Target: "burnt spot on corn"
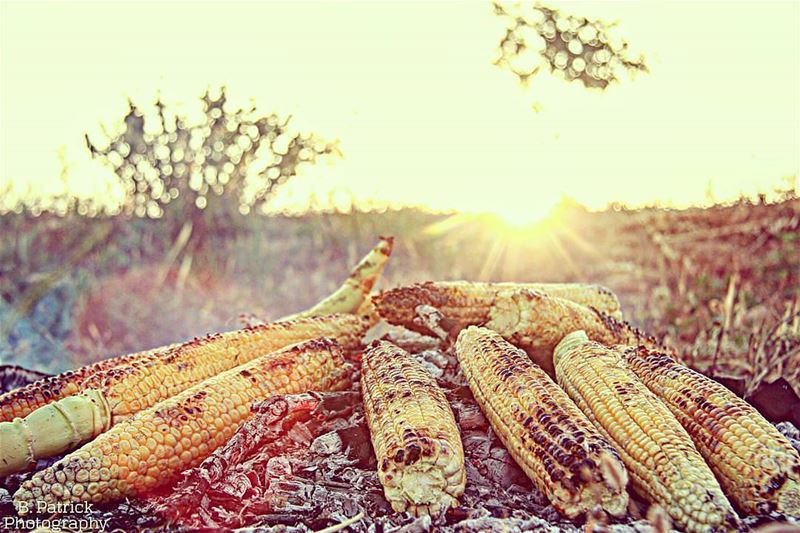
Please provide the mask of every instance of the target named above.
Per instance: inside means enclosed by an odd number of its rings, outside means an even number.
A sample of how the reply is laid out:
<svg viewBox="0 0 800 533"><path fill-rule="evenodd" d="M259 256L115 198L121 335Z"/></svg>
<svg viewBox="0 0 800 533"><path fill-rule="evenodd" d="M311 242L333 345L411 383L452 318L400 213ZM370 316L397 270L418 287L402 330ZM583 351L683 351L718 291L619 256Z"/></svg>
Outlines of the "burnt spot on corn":
<svg viewBox="0 0 800 533"><path fill-rule="evenodd" d="M94 375L128 362L132 359L148 352L117 357L100 361L84 367L41 379L2 395L0 402L0 421L9 421L16 417L24 417L39 407L77 393L86 388L83 384L86 380Z"/></svg>
<svg viewBox="0 0 800 533"><path fill-rule="evenodd" d="M204 390L201 390L196 392L191 395L191 400L201 401L202 400L208 396L208 392Z"/></svg>
<svg viewBox="0 0 800 533"><path fill-rule="evenodd" d="M419 459L421 455L422 449L417 443L412 443L407 446L407 454L405 460L406 465L410 465L416 463Z"/></svg>
<svg viewBox="0 0 800 533"><path fill-rule="evenodd" d="M259 378L251 373L249 370L245 369L240 372L240 375L246 379L251 383L253 384L257 384L259 382Z"/></svg>
<svg viewBox="0 0 800 533"><path fill-rule="evenodd" d="M776 493L784 484L788 477L786 473L781 473L770 477L764 488L764 492L769 495Z"/></svg>
<svg viewBox="0 0 800 533"><path fill-rule="evenodd" d="M451 286L446 283L428 282L382 291L372 298L380 316L392 324L397 324L422 333L429 332L425 326L416 322L416 308L421 305L425 305L433 307L440 311L446 318L455 320L466 325L484 322L488 319L493 293L483 289L476 294L472 294L458 286Z"/></svg>

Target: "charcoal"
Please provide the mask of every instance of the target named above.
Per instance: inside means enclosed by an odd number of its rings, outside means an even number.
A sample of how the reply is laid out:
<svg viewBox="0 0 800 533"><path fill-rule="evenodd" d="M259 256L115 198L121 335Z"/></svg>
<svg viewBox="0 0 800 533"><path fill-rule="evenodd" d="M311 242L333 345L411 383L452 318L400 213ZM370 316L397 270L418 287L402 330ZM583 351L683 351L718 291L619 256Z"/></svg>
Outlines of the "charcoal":
<svg viewBox="0 0 800 533"><path fill-rule="evenodd" d="M15 365L0 365L0 394L6 393L23 386L51 375L47 373L27 369L23 367Z"/></svg>
<svg viewBox="0 0 800 533"><path fill-rule="evenodd" d="M755 393L749 398L750 402L770 420L777 421L788 420L791 415L791 409L796 402L800 401L787 381L782 378L780 378L771 383L765 383L759 386Z"/></svg>
<svg viewBox="0 0 800 533"><path fill-rule="evenodd" d="M627 533L631 532L644 533L652 533L653 531L652 524L646 520L638 520L628 524L613 524L606 526L607 530L611 533Z"/></svg>
<svg viewBox="0 0 800 533"><path fill-rule="evenodd" d="M423 516L415 519L410 523L395 529L389 530L393 533L426 533L432 530L432 519L428 516Z"/></svg>
<svg viewBox="0 0 800 533"><path fill-rule="evenodd" d="M449 366L450 367L454 366L455 362L453 358L449 357L439 350L432 350L426 350L415 355L424 363L428 363L440 369L445 369Z"/></svg>
<svg viewBox="0 0 800 533"><path fill-rule="evenodd" d="M796 450L797 449L800 453L800 430L797 426L790 422L779 422L776 426L779 431L788 438Z"/></svg>
<svg viewBox="0 0 800 533"><path fill-rule="evenodd" d="M491 449L491 440L485 430L472 430L468 431L462 432L462 443L465 451L476 457L484 457L488 455Z"/></svg>
<svg viewBox="0 0 800 533"><path fill-rule="evenodd" d="M267 462L266 471L271 478L279 478L291 476L292 470L289 459L283 456L279 456L275 457L271 457Z"/></svg>
<svg viewBox="0 0 800 533"><path fill-rule="evenodd" d="M248 491L252 490L253 484L252 480L246 474L239 472L232 472L230 475L226 476L222 492L236 498L242 498Z"/></svg>
<svg viewBox="0 0 800 533"><path fill-rule="evenodd" d="M358 465L364 468L373 468L378 464L373 451L368 428L366 426L366 422L362 420L360 426L340 429L337 433L342 441L347 457L357 462Z"/></svg>
<svg viewBox="0 0 800 533"><path fill-rule="evenodd" d="M439 339L408 330L401 327L380 325L386 328L386 333L379 338L392 342L405 350L413 354L435 349L439 347L440 343Z"/></svg>
<svg viewBox="0 0 800 533"><path fill-rule="evenodd" d="M463 430L469 430L488 427L488 422L479 407L475 404L467 405L455 405L454 413L459 426Z"/></svg>
<svg viewBox="0 0 800 533"><path fill-rule="evenodd" d="M326 456L338 453L343 449L343 442L340 436L335 432L329 432L315 439L310 447L310 452L317 455Z"/></svg>
<svg viewBox="0 0 800 533"><path fill-rule="evenodd" d="M314 440L313 435L311 430L308 426L299 424L293 426L287 433L289 439L293 442L297 444L304 445L308 445Z"/></svg>
<svg viewBox="0 0 800 533"><path fill-rule="evenodd" d="M431 362L423 360L422 363L423 368L436 379L442 378L444 375L444 370L438 366Z"/></svg>
<svg viewBox="0 0 800 533"><path fill-rule="evenodd" d="M488 517L477 519L465 520L453 528L454 533L488 532L509 533L536 532L549 533L558 533L562 531L568 531L560 527L554 526L542 519L535 517L528 519L515 519ZM573 528L574 532L580 530Z"/></svg>
<svg viewBox="0 0 800 533"><path fill-rule="evenodd" d="M527 479L514 462L510 462L494 459L487 459L487 472L489 477L496 483L505 488L509 487Z"/></svg>

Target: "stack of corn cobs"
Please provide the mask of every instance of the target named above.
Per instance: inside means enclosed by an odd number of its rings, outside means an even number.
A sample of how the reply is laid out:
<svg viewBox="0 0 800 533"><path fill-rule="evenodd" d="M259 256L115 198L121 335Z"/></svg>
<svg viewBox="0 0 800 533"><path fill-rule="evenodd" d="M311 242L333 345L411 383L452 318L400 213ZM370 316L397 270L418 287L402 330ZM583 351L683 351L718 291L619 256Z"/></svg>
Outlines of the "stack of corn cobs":
<svg viewBox="0 0 800 533"><path fill-rule="evenodd" d="M140 495L174 481L182 471L197 465L226 442L251 414L251 403L279 394L347 389L360 373L362 397L385 496L395 511L435 515L457 505L467 483L461 437L445 394L416 358L392 343L381 339L362 349L364 335L378 320L441 337L453 350L464 377L481 409L512 457L558 511L567 517L626 514L629 487L659 507L676 526L688 531L734 531L742 528L738 514L775 513L800 518L800 457L789 441L751 406L719 384L681 364L676 353L622 321L616 295L595 285L429 282L370 294L392 251L392 238L382 238L336 292L309 310L280 320L108 360L32 383L0 397L0 477L31 468L39 459L71 452L22 483L13 500L20 515L34 509L34 502L107 502Z"/></svg>

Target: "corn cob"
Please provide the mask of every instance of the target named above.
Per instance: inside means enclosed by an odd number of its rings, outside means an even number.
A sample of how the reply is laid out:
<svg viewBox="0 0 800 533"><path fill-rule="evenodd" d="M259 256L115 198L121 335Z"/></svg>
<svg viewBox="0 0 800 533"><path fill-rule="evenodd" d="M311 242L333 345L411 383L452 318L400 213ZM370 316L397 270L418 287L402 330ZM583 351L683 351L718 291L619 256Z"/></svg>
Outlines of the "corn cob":
<svg viewBox="0 0 800 533"><path fill-rule="evenodd" d="M754 408L722 385L658 352L641 347L631 347L622 352L625 363L658 398L668 407L692 438L697 448L716 475L722 487L737 506L747 513L767 514L775 511L791 516L800 517L800 456L788 440Z"/></svg>
<svg viewBox="0 0 800 533"><path fill-rule="evenodd" d="M381 275L392 252L393 246L393 237L385 237L381 236L378 244L354 267L349 276L341 286L330 295L312 307L305 311L285 317L279 320L293 320L298 318L338 313L356 313L367 297L378 279Z"/></svg>
<svg viewBox="0 0 800 533"><path fill-rule="evenodd" d="M498 436L521 468L548 498L557 510L568 517L575 517L598 506L610 514L618 516L625 513L628 501L626 489L627 473L616 451L561 389L520 350L489 329L472 326L461 331L455 344L458 361L478 404L486 415Z"/></svg>
<svg viewBox="0 0 800 533"><path fill-rule="evenodd" d="M532 359L536 363L553 377L554 371L552 356L556 344L567 334L576 330L584 330L592 340L609 345L643 345L674 353L662 345L657 340L626 323L601 312L566 299L551 296L538 291L524 290L499 292L490 310L489 318L484 326L497 332L511 343L525 350Z"/></svg>
<svg viewBox="0 0 800 533"><path fill-rule="evenodd" d="M10 421L18 417L25 417L36 409L60 399L80 393L82 389L81 384L89 377L118 366L123 366L139 359L147 359L154 355L176 347L178 343L145 351L120 356L104 360L70 371L47 377L11 391L0 396L0 422Z"/></svg>
<svg viewBox="0 0 800 533"><path fill-rule="evenodd" d="M227 441L249 416L251 402L275 395L318 390L322 391L341 390L348 385L348 369L339 346L335 341L323 338L303 342L266 355L224 372L158 404L115 426L105 433L24 482L13 497L18 513L25 514L33 509L34 500L49 503L87 501L98 503L118 500L130 496L139 496L154 488L170 482L182 471L196 465Z"/></svg>
<svg viewBox="0 0 800 533"><path fill-rule="evenodd" d="M429 305L437 309L447 318L455 321L463 326L483 324L489 320L491 308L494 303L498 293L525 289L538 291L549 295L567 299L596 309L616 318L621 318L619 303L613 292L598 285L573 284L521 283L477 283L461 281L449 282L426 282L380 292L373 298L380 314L388 322L424 333L428 332L416 323L416 307L420 305Z"/></svg>
<svg viewBox="0 0 800 533"><path fill-rule="evenodd" d="M94 404L97 398L81 395L68 397L73 409L67 412L57 403L43 406L19 421L0 423L0 449L3 459L0 463L0 477L30 467L38 459L73 449L78 444L85 442L119 421L220 373L263 355L295 343L324 336L335 338L349 351L359 346L361 338L371 324L368 319L354 315L331 315L325 317L297 319L293 321L281 322L220 334L216 334L182 344L162 354L153 354L136 358L124 366L119 366L92 375L81 383L80 390L96 390L108 408L98 410ZM92 412L107 419L71 416L71 412ZM82 402L87 404L79 409L74 406Z"/></svg>
<svg viewBox="0 0 800 533"><path fill-rule="evenodd" d="M366 417L379 467L378 472L387 499L396 512L406 511L416 516L427 514L438 514L441 510L458 504L457 498L463 494L466 482L463 450L459 432L453 414L445 396L433 377L407 352L389 342L376 341L362 354L361 383Z"/></svg>
<svg viewBox="0 0 800 533"><path fill-rule="evenodd" d="M576 331L566 336L556 348L554 357L558 382L581 409L597 427L617 448L631 476L634 488L654 502L662 506L675 522L689 532L707 532L728 531L739 527L739 520L710 469L697 450L688 434L667 408L636 376L626 365L617 352L598 343L590 341L583 331Z"/></svg>

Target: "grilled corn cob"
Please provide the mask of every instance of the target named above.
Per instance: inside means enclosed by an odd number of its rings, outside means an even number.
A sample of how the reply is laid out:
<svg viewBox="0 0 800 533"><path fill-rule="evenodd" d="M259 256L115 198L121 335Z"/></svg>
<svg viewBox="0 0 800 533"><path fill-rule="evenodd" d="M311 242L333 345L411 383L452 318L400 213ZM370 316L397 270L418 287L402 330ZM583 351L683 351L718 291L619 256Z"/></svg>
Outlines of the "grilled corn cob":
<svg viewBox="0 0 800 533"><path fill-rule="evenodd" d="M378 473L387 499L396 512L407 511L416 516L439 513L443 509L457 505L457 498L463 494L466 480L463 449L458 428L446 397L433 378L412 355L389 342L376 341L365 352L362 359L361 380L365 412L378 464Z"/></svg>
<svg viewBox="0 0 800 533"><path fill-rule="evenodd" d="M393 248L393 237L385 237L381 236L378 244L355 266L346 280L337 290L314 306L305 311L285 317L279 320L291 320L304 317L325 315L335 313L356 313L367 297L378 279L381 275L390 256Z"/></svg>
<svg viewBox="0 0 800 533"><path fill-rule="evenodd" d="M89 377L118 366L123 366L139 359L147 359L154 355L178 346L174 344L145 351L120 356L100 361L77 369L52 376L33 382L4 394L0 395L0 422L10 421L18 417L23 417L40 407L66 397L78 394L82 389L81 384Z"/></svg>
<svg viewBox="0 0 800 533"><path fill-rule="evenodd" d="M665 403L692 438L696 446L716 475L722 487L737 506L746 512L764 514L776 511L791 516L800 517L800 456L788 440L754 408L722 385L658 352L641 347L631 347L622 352L625 363L653 393Z"/></svg>
<svg viewBox="0 0 800 533"><path fill-rule="evenodd" d="M359 316L342 314L272 323L227 333L211 335L179 345L162 354L151 354L130 360L128 365L115 367L90 376L80 384L81 390L95 390L95 396L78 395L67 397L73 409L67 411L58 403L46 405L26 416L24 420L0 423L0 475L6 475L29 467L38 459L67 451L92 438L120 420L189 388L224 371L263 355L295 343L324 336L334 338L348 350L356 348L370 324L369 320ZM98 395L107 408L97 409ZM72 413L95 413L95 418ZM86 404L80 409L74 406L81 403Z"/></svg>
<svg viewBox="0 0 800 533"><path fill-rule="evenodd" d="M520 350L489 329L472 326L461 331L455 345L459 364L478 403L506 448L522 469L547 497L557 510L568 517L574 517L598 506L610 514L619 516L625 513L628 500L626 489L627 473L616 451L560 388Z"/></svg>
<svg viewBox="0 0 800 533"><path fill-rule="evenodd" d="M141 495L172 480L182 471L198 464L218 447L227 441L250 414L250 403L278 394L297 393L312 390L341 390L348 385L348 369L338 343L328 339L314 339L273 352L220 374L158 404L115 426L97 438L24 482L13 497L18 513L25 514L32 510L34 501L49 503L87 501L98 503L118 500L124 497Z"/></svg>
<svg viewBox="0 0 800 533"><path fill-rule="evenodd" d="M427 282L392 289L380 292L373 298L380 314L387 322L425 333L427 332L416 323L416 307L420 305L429 305L437 309L447 318L455 321L463 326L483 324L489 320L491 308L494 303L498 293L526 289L538 291L549 295L567 299L596 309L616 318L621 318L619 302L613 292L599 285L575 284L517 283L477 283L461 281Z"/></svg>
<svg viewBox="0 0 800 533"><path fill-rule="evenodd" d="M596 310L566 299L551 296L541 292L523 289L498 293L490 310L489 317L484 326L497 332L511 343L525 350L534 361L552 376L554 372L552 356L556 344L567 334L576 330L584 330L592 340L605 344L645 345L672 353L655 339L628 324Z"/></svg>
<svg viewBox="0 0 800 533"><path fill-rule="evenodd" d="M690 532L704 532L729 531L739 527L738 518L709 467L695 447L690 437L664 404L646 387L626 365L617 352L598 343L590 341L582 330L566 335L556 348L554 357L558 382L581 409L597 427L617 448L631 476L634 488L654 502L662 506L675 522Z"/></svg>

